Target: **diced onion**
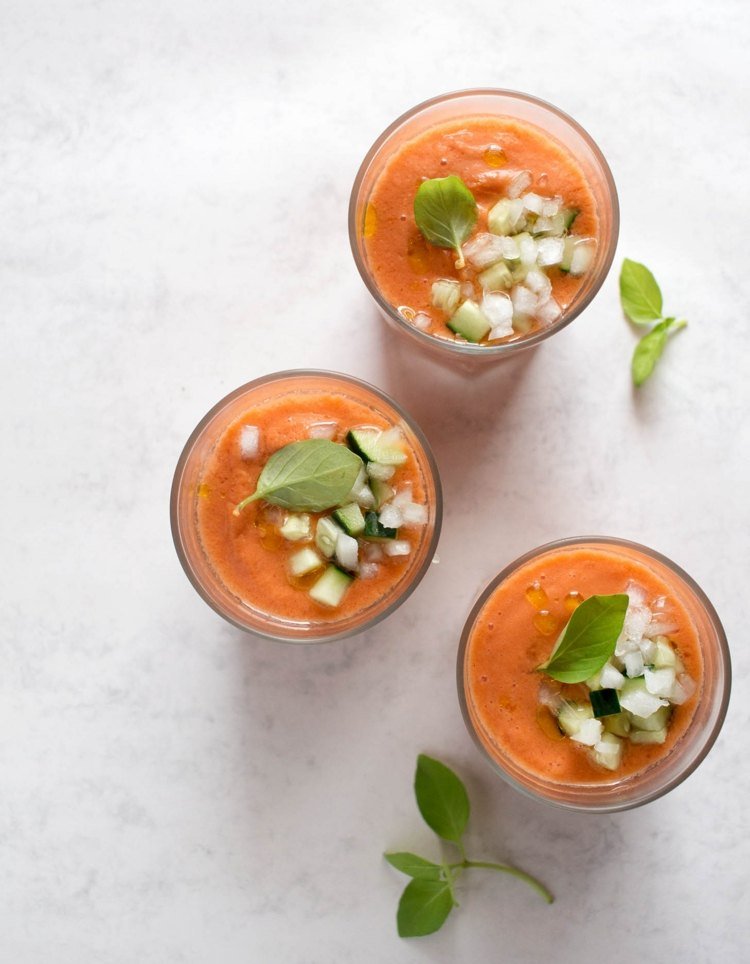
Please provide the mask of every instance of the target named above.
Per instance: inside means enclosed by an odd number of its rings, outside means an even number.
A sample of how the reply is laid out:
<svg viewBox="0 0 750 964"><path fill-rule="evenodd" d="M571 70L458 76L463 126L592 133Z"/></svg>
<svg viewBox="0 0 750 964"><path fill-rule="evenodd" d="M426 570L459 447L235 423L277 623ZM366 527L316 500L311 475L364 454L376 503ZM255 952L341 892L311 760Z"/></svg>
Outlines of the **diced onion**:
<svg viewBox="0 0 750 964"><path fill-rule="evenodd" d="M417 328L424 331L430 328L432 322L430 316L426 313L420 312L415 315L412 323Z"/></svg>
<svg viewBox="0 0 750 964"><path fill-rule="evenodd" d="M367 579L373 578L378 573L380 566L375 562L364 562L359 565L358 573L360 578Z"/></svg>
<svg viewBox="0 0 750 964"><path fill-rule="evenodd" d="M391 501L393 505L400 508L407 504L412 502L412 484L408 482L403 484Z"/></svg>
<svg viewBox="0 0 750 964"><path fill-rule="evenodd" d="M379 561L383 559L383 552L380 544L373 542L365 542L363 548L363 554L366 561L371 562Z"/></svg>
<svg viewBox="0 0 750 964"><path fill-rule="evenodd" d="M469 242L463 246L463 254L473 267L480 270L493 264L504 257L504 238L493 233L479 233Z"/></svg>
<svg viewBox="0 0 750 964"><path fill-rule="evenodd" d="M336 543L335 552L336 559L343 568L353 571L358 568L358 543L356 539L344 533L342 533L338 538Z"/></svg>
<svg viewBox="0 0 750 964"><path fill-rule="evenodd" d="M551 218L558 214L562 203L562 198L558 196L551 198L542 198L542 207L541 214L545 217Z"/></svg>
<svg viewBox="0 0 750 964"><path fill-rule="evenodd" d="M242 458L248 460L257 458L260 450L260 430L257 426L251 425L243 425L240 434L240 453Z"/></svg>
<svg viewBox="0 0 750 964"><path fill-rule="evenodd" d="M369 477L381 481L387 481L395 474L395 466L372 462L368 462L366 468L367 473Z"/></svg>
<svg viewBox="0 0 750 964"><path fill-rule="evenodd" d="M379 517L379 521L383 527L397 529L403 524L403 518L401 510L392 504L387 504L380 510Z"/></svg>
<svg viewBox="0 0 750 964"><path fill-rule="evenodd" d="M431 285L431 301L432 305L444 311L448 314L452 314L458 304L460 297L460 283L453 279L439 279Z"/></svg>
<svg viewBox="0 0 750 964"><path fill-rule="evenodd" d="M414 503L408 503L401 508L401 512L403 524L407 526L413 525L420 526L427 524L428 520L428 511L426 505Z"/></svg>
<svg viewBox="0 0 750 964"><path fill-rule="evenodd" d="M544 324L548 325L553 323L562 315L562 308L554 298L550 297L541 305L537 309L537 318Z"/></svg>
<svg viewBox="0 0 750 964"><path fill-rule="evenodd" d="M671 617L668 613L656 612L652 614L651 620L647 628L648 635L652 637L664 635L668 636L676 632L679 628L679 624L672 615Z"/></svg>
<svg viewBox="0 0 750 964"><path fill-rule="evenodd" d="M519 317L523 318L534 314L537 303L536 297L532 291L522 285L517 285L511 291L511 298L514 310L513 315L514 319Z"/></svg>
<svg viewBox="0 0 750 964"><path fill-rule="evenodd" d="M537 263L541 266L553 266L561 263L563 259L564 247L564 242L561 238L551 237L541 238L537 243Z"/></svg>
<svg viewBox="0 0 750 964"><path fill-rule="evenodd" d="M406 540L388 540L383 543L384 552L389 556L405 556L410 554L411 550L411 544Z"/></svg>
<svg viewBox="0 0 750 964"><path fill-rule="evenodd" d="M544 199L540 196L534 193L524 194L522 198L525 210L537 215L541 215L543 212Z"/></svg>
<svg viewBox="0 0 750 964"><path fill-rule="evenodd" d="M552 283L546 274L537 268L532 268L527 274L523 284L530 289L537 295L538 303L543 305L550 298L552 290Z"/></svg>
<svg viewBox="0 0 750 964"><path fill-rule="evenodd" d="M622 687L625 681L625 677L610 662L606 662L600 673L600 684L602 688L607 689L607 688L618 689Z"/></svg>
<svg viewBox="0 0 750 964"><path fill-rule="evenodd" d="M643 674L644 668L644 663L643 656L639 649L625 654L624 659L626 673L629 678L633 679Z"/></svg>
<svg viewBox="0 0 750 964"><path fill-rule="evenodd" d="M509 184L507 192L508 197L512 199L519 198L522 193L532 184L533 178L530 171L522 171L513 177Z"/></svg>
<svg viewBox="0 0 750 964"><path fill-rule="evenodd" d="M591 266L593 262L596 250L596 241L593 239L582 239L576 243L574 247L570 265L570 273L573 275L580 275L586 272Z"/></svg>
<svg viewBox="0 0 750 964"><path fill-rule="evenodd" d="M593 746L601 740L603 729L603 724L598 719L585 719L581 721L580 727L577 732L569 737L574 741L589 746Z"/></svg>
<svg viewBox="0 0 750 964"><path fill-rule="evenodd" d="M513 334L512 320L513 316L513 303L508 295L503 292L485 292L480 308L492 326L491 338L502 338Z"/></svg>
<svg viewBox="0 0 750 964"><path fill-rule="evenodd" d="M652 695L664 698L669 698L673 690L676 680L676 674L674 668L667 668L652 670L645 668L644 675L646 688Z"/></svg>
<svg viewBox="0 0 750 964"><path fill-rule="evenodd" d="M537 243L531 236L519 236L519 250L521 263L527 267L530 267L536 263L538 255Z"/></svg>
<svg viewBox="0 0 750 964"><path fill-rule="evenodd" d="M641 689L637 689L631 692L621 692L619 695L619 701L622 708L627 710L636 715L647 718L657 711L660 707L669 705L667 700L662 699Z"/></svg>
<svg viewBox="0 0 750 964"><path fill-rule="evenodd" d="M689 699L695 691L696 687L695 681L686 673L681 673L677 678L669 698L671 702L677 705L681 705Z"/></svg>
<svg viewBox="0 0 750 964"><path fill-rule="evenodd" d="M338 423L334 421L325 421L311 424L308 429L308 437L318 439L332 439L335 435L338 427Z"/></svg>

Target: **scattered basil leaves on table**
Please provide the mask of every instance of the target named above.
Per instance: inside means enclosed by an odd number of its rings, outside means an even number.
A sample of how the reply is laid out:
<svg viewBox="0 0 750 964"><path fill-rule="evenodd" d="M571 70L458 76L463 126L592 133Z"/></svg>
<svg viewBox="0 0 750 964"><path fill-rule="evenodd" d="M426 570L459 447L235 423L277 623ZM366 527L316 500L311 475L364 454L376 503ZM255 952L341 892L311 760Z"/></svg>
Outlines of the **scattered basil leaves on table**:
<svg viewBox="0 0 750 964"><path fill-rule="evenodd" d="M683 320L678 321L673 317L663 317L663 299L661 291L652 273L646 266L626 258L623 262L619 279L620 297L623 311L629 320L639 326L656 325L648 332L642 336L635 349L631 365L631 373L634 384L638 387L653 373L655 367L665 348L669 335L686 326L687 322Z"/></svg>
<svg viewBox="0 0 750 964"><path fill-rule="evenodd" d="M583 601L573 613L550 656L538 669L557 681L565 683L577 683L585 681L599 671L613 654L618 638L622 631L629 600L628 594L594 595Z"/></svg>
<svg viewBox="0 0 750 964"><path fill-rule="evenodd" d="M528 883L550 904L554 899L549 890L538 880L520 869L507 864L467 859L462 839L470 816L470 805L465 786L457 775L442 762L420 753L417 760L414 787L418 808L425 821L438 836L458 849L460 860L436 863L409 852L391 852L384 855L387 861L396 869L412 878L402 894L397 911L397 930L400 937L416 937L431 934L441 927L454 907L458 906L455 895L455 885L462 872L470 868L487 869L510 874Z"/></svg>
<svg viewBox="0 0 750 964"><path fill-rule="evenodd" d="M414 213L417 226L427 241L441 248L453 248L457 253L456 268L462 268L466 265L461 246L467 239L477 221L477 206L475 198L462 179L452 174L445 177L425 180L420 185L414 198Z"/></svg>
<svg viewBox="0 0 750 964"><path fill-rule="evenodd" d="M340 504L352 490L363 464L361 459L345 445L324 439L308 439L291 443L276 451L267 461L260 475L255 492L240 502L234 509L234 514L239 515L248 504L259 499L296 511L321 511Z"/></svg>

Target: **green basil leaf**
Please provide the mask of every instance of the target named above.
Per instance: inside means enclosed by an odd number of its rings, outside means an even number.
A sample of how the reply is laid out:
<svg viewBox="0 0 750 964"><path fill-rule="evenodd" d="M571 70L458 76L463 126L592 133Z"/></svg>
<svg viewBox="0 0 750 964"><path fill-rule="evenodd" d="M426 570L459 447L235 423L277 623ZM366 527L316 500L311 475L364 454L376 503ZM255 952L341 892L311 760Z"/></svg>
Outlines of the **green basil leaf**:
<svg viewBox="0 0 750 964"><path fill-rule="evenodd" d="M442 763L421 753L418 757L414 784L417 804L421 814L428 825L443 839L458 843L464 831L469 818L470 806L466 790L462 782L454 772Z"/></svg>
<svg viewBox="0 0 750 964"><path fill-rule="evenodd" d="M410 877L424 879L437 880L441 879L442 870L441 866L409 852L393 852L384 854L386 860L395 868Z"/></svg>
<svg viewBox="0 0 750 964"><path fill-rule="evenodd" d="M414 937L428 935L438 930L445 921L453 907L453 899L448 882L423 879L413 879L406 887L399 902L397 914L397 929L400 937Z"/></svg>
<svg viewBox="0 0 750 964"><path fill-rule="evenodd" d="M584 681L599 671L613 654L617 640L622 630L629 599L627 594L595 595L585 600L574 612L548 661L537 668L554 679L566 683L575 683Z"/></svg>
<svg viewBox="0 0 750 964"><path fill-rule="evenodd" d="M260 475L255 493L241 502L234 510L235 516L249 503L261 498L274 504L297 511L321 511L340 504L349 494L363 465L362 460L345 445L322 439L308 439L288 444L280 449L269 458Z"/></svg>
<svg viewBox="0 0 750 964"><path fill-rule="evenodd" d="M651 271L643 265L626 258L623 262L619 279L620 295L623 310L628 318L636 324L647 324L661 318L663 301L660 289Z"/></svg>
<svg viewBox="0 0 750 964"><path fill-rule="evenodd" d="M477 205L474 197L461 179L453 174L446 177L427 180L421 183L416 193L414 203L414 212L417 226L427 241L439 247L455 249L458 256L456 266L462 268L465 264L461 246L468 237L477 220Z"/></svg>
<svg viewBox="0 0 750 964"><path fill-rule="evenodd" d="M639 387L652 373L664 350L669 334L685 326L685 321L678 322L673 318L668 318L655 326L650 332L643 336L637 344L632 358L631 371L634 384Z"/></svg>

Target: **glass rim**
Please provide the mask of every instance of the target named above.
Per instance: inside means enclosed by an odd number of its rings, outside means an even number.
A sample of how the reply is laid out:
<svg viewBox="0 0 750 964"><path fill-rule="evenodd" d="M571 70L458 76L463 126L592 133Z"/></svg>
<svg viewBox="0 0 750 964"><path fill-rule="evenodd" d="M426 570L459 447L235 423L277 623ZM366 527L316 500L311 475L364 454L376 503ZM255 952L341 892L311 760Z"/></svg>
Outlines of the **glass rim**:
<svg viewBox="0 0 750 964"><path fill-rule="evenodd" d="M173 542L180 563L189 581L200 597L219 615L238 629L275 642L306 646L337 641L365 632L394 612L412 593L423 579L433 560L441 533L443 510L442 484L434 453L422 429L410 414L392 397L367 381L348 374L325 369L305 369L299 368L270 373L247 382L225 395L200 419L183 446L174 471L170 493L170 524ZM210 595L194 572L182 538L179 503L184 473L195 446L214 417L234 401L252 390L272 382L307 377L332 379L364 389L392 408L407 425L419 444L435 490L434 522L423 560L410 576L408 584L385 608L354 628L343 628L329 633L313 637L287 635L245 624L227 613Z"/></svg>
<svg viewBox="0 0 750 964"><path fill-rule="evenodd" d="M618 537L593 535L589 536L568 537L543 544L524 553L506 566L483 587L474 603L465 622L458 647L456 670L458 697L464 723L476 746L495 771L509 784L528 798L562 809L579 812L604 813L619 812L635 808L660 798L687 779L703 761L715 743L725 719L731 694L732 675L730 650L723 625L712 603L700 585L683 569L669 558L656 550L633 541ZM465 692L464 659L470 636L479 615L495 589L521 566L544 553L564 548L596 544L634 550L662 564L680 578L702 606L716 634L719 660L724 674L724 683L716 717L696 756L685 769L673 775L666 783L656 786L633 799L620 802L588 802L573 803L552 798L521 783L493 758L481 741L470 718ZM563 786L574 792L584 788L572 784ZM594 793L598 788L592 785Z"/></svg>
<svg viewBox="0 0 750 964"><path fill-rule="evenodd" d="M465 88L438 95L423 101L399 115L374 141L361 163L354 180L348 206L348 229L350 245L355 263L362 280L381 311L423 346L440 349L466 357L502 357L537 345L566 327L585 310L598 293L611 268L615 256L619 234L620 216L617 190L609 164L595 141L582 125L567 113L544 99L512 89L498 88ZM535 105L551 112L572 127L589 147L601 169L611 203L612 215L611 241L596 282L585 296L565 311L559 320L530 336L496 345L478 345L439 338L417 328L408 322L381 294L359 251L357 240L360 234L357 218L357 208L362 183L374 158L393 133L414 116L435 105L470 96L494 96L506 97Z"/></svg>

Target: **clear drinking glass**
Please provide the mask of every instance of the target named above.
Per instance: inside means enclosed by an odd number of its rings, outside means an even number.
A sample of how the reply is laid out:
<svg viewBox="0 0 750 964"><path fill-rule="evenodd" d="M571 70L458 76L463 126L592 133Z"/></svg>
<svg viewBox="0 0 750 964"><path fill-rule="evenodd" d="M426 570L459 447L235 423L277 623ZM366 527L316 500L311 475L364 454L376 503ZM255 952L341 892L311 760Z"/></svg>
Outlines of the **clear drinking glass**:
<svg viewBox="0 0 750 964"><path fill-rule="evenodd" d="M616 189L610 169L599 148L587 132L572 118L554 106L529 95L509 90L489 89L473 89L445 94L419 104L395 120L378 138L367 153L355 178L349 204L349 238L355 262L362 278L384 318L394 329L407 334L424 348L443 355L473 361L504 358L538 344L568 325L587 307L601 286L612 264L619 232L619 207ZM496 345L481 345L441 338L423 331L411 324L383 296L369 267L364 235L366 208L374 185L388 160L402 145L435 125L464 118L494 116L511 117L537 127L564 147L576 160L582 169L595 200L599 224L599 236L594 264L581 280L581 284L573 300L556 322L544 328Z"/></svg>
<svg viewBox="0 0 750 964"><path fill-rule="evenodd" d="M557 541L532 550L513 562L495 577L480 594L465 624L458 651L457 674L459 700L465 723L477 746L496 771L512 786L529 796L571 810L611 812L633 808L662 796L689 776L706 756L716 739L725 718L731 687L731 670L729 650L722 624L710 601L694 580L672 561L651 549L622 539L607 537L582 537ZM512 748L500 746L486 730L478 714L468 681L467 664L471 654L472 635L478 619L497 587L527 563L575 547L602 548L626 561L632 560L651 569L669 588L686 609L694 623L700 643L703 669L692 719L685 733L669 752L644 769L622 779L614 772L600 783L565 783L531 772L513 756Z"/></svg>
<svg viewBox="0 0 750 964"><path fill-rule="evenodd" d="M442 514L442 496L438 470L428 442L418 425L396 402L378 389L351 376L326 371L294 370L268 375L245 384L218 402L197 425L184 447L175 471L171 495L171 525L174 542L181 564L197 592L214 610L235 626L278 641L306 643L328 641L353 635L374 625L394 611L416 588L432 561L440 533ZM429 516L427 525L420 530L421 538L407 568L394 585L376 602L365 609L340 618L334 617L312 621L286 619L264 611L246 602L227 587L217 573L201 542L197 516L198 493L204 466L214 447L228 427L253 406L289 393L298 396L321 392L345 396L368 407L403 432L409 451L414 455L425 490Z"/></svg>

